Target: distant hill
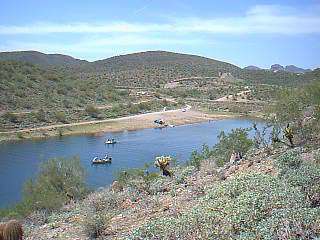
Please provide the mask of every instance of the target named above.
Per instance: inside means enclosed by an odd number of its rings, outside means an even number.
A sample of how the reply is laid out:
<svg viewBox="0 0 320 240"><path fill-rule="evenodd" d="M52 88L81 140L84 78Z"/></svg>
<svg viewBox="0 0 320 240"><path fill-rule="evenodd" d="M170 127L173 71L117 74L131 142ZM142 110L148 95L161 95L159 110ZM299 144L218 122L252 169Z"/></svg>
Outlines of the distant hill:
<svg viewBox="0 0 320 240"><path fill-rule="evenodd" d="M106 84L109 86L117 85L133 87L157 87L170 81L182 78L195 77L217 77L222 73L229 73L237 79L242 79L254 83L262 83L284 85L288 85L303 84L314 79L312 70L308 75L301 76L297 74L304 70L291 65L284 67L279 64L275 64L271 66L272 71L259 68L255 66L249 66L243 69L232 64L200 56L162 51L149 51L117 56L92 62L76 59L69 56L58 54L48 54L32 51L25 51L21 52L6 52L0 53L0 61L6 60L31 63L47 68L62 68L81 82L89 80L95 84Z"/></svg>
<svg viewBox="0 0 320 240"><path fill-rule="evenodd" d="M273 64L272 66L271 64L270 70L274 72L280 71L284 71L285 70L283 66L279 64Z"/></svg>
<svg viewBox="0 0 320 240"><path fill-rule="evenodd" d="M262 69L256 66L251 65L246 67L245 67L242 69L249 70L260 70Z"/></svg>
<svg viewBox="0 0 320 240"><path fill-rule="evenodd" d="M289 65L285 67L285 71L295 73L303 73L311 71L310 69L305 69L297 67L293 65Z"/></svg>
<svg viewBox="0 0 320 240"><path fill-rule="evenodd" d="M269 70L273 72L283 71L293 73L303 73L311 71L310 69L305 69L297 67L293 65L289 65L285 66L285 67L279 64L272 64ZM243 68L245 70L253 70L251 71L258 70L262 70L262 69L256 66L251 65ZM263 70L267 70L269 69L265 69Z"/></svg>
<svg viewBox="0 0 320 240"><path fill-rule="evenodd" d="M157 84L162 84L175 79L190 77L218 77L220 72L229 72L234 75L242 69L232 64L199 56L161 51L150 51L144 52L117 56L102 60L90 63L90 66L86 70L91 73L93 68L95 73L102 73L102 76L106 79L110 79L114 82L121 85L125 84L128 85L151 86Z"/></svg>
<svg viewBox="0 0 320 240"><path fill-rule="evenodd" d="M57 54L45 54L40 52L34 51L17 51L15 52L0 52L0 61L13 61L24 62L28 63L35 64L45 67L54 67L58 66L65 67L73 67L88 63L88 62L84 60L80 60L67 55Z"/></svg>

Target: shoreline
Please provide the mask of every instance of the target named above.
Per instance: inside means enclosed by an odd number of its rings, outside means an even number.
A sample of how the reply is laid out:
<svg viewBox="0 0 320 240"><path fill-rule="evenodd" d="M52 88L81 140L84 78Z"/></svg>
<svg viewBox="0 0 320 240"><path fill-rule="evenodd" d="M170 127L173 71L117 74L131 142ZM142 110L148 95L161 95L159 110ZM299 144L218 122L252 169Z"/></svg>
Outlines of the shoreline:
<svg viewBox="0 0 320 240"><path fill-rule="evenodd" d="M216 120L241 117L241 114L223 113L206 113L194 110L190 110L190 108L183 112L182 109L148 113L129 116L112 119L90 121L75 123L54 125L28 129L17 130L5 132L0 132L0 142L14 141L28 139L41 139L50 137L89 134L94 134L99 135L108 132L112 132L131 131L158 127L153 121L157 119L163 119L167 124L176 126L204 122L210 120Z"/></svg>

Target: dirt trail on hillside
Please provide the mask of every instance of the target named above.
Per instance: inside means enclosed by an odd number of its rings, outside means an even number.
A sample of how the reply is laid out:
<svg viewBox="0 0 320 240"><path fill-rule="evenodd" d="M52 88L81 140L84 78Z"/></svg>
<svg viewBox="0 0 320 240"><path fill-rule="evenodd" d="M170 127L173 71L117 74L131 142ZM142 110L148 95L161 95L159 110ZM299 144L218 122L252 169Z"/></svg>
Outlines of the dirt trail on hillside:
<svg viewBox="0 0 320 240"><path fill-rule="evenodd" d="M238 102L253 102L249 100L244 98L244 99L239 98L241 99L234 100L232 99L233 95L226 95L226 96L213 100L215 102L229 101ZM250 90L246 90L236 93L236 95L237 97L242 96L247 93L249 93L252 91Z"/></svg>

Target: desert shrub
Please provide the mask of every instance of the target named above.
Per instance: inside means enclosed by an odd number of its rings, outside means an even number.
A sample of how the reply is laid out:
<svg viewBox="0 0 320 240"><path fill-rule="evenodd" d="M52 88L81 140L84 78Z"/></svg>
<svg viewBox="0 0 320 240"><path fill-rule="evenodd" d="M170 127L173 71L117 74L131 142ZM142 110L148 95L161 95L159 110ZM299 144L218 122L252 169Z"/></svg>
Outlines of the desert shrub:
<svg viewBox="0 0 320 240"><path fill-rule="evenodd" d="M301 156L297 150L291 150L293 151L288 151L283 154L276 159L275 162L276 165L280 171L280 175L284 174L287 170L291 169L295 169L299 168L302 162Z"/></svg>
<svg viewBox="0 0 320 240"><path fill-rule="evenodd" d="M128 111L130 114L134 114L139 112L139 109L140 111L139 105L135 104L128 104Z"/></svg>
<svg viewBox="0 0 320 240"><path fill-rule="evenodd" d="M135 230L129 238L132 239L283 239L284 234L290 234L287 239L298 239L302 229L304 235L309 239L319 236L320 232L319 225L319 219L320 209L309 208L309 202L306 202L302 193L294 187L288 186L276 177L263 174L252 174L239 175L234 178L217 185L205 195L199 203L190 210L182 214L178 217L172 217L168 216L156 219Z"/></svg>
<svg viewBox="0 0 320 240"><path fill-rule="evenodd" d="M23 197L22 201L12 208L7 210L7 215L25 215L33 211L51 211L59 208L69 201L69 195L75 200L82 198L88 191L88 190L85 184L85 171L80 162L79 158L75 157L70 159L58 158L51 159L41 164L38 176L34 179L30 179L25 183L23 191Z"/></svg>
<svg viewBox="0 0 320 240"><path fill-rule="evenodd" d="M212 151L210 149L208 145L204 144L202 146L201 152L195 151L197 150L192 151L189 161L187 163L188 165L196 167L199 170L202 161L207 159L212 155Z"/></svg>
<svg viewBox="0 0 320 240"><path fill-rule="evenodd" d="M9 112L6 113L2 116L9 121L13 123L17 123L18 122L18 118L16 114Z"/></svg>
<svg viewBox="0 0 320 240"><path fill-rule="evenodd" d="M22 139L24 138L23 133L21 132L17 132L16 134L17 138Z"/></svg>
<svg viewBox="0 0 320 240"><path fill-rule="evenodd" d="M216 162L218 166L222 166L227 162L228 162L233 151L238 152L242 152L240 153L245 154L253 145L253 140L252 140L248 137L248 133L249 129L239 128L235 128L237 129L232 129L231 133L227 134L223 131L222 130L218 137L219 141L214 147L211 154L213 155L216 160Z"/></svg>
<svg viewBox="0 0 320 240"><path fill-rule="evenodd" d="M186 178L194 173L196 169L200 170L195 166L186 166L188 167L184 167L176 170L175 172L174 179L177 184L180 184L185 183Z"/></svg>
<svg viewBox="0 0 320 240"><path fill-rule="evenodd" d="M97 212L105 210L109 210L112 211L118 209L121 204L125 198L123 192L115 192L107 190L104 190L100 192L95 192L87 197L86 200L84 204L92 209Z"/></svg>
<svg viewBox="0 0 320 240"><path fill-rule="evenodd" d="M46 114L44 110L42 109L39 110L34 114L37 120L41 122L46 122Z"/></svg>
<svg viewBox="0 0 320 240"><path fill-rule="evenodd" d="M303 87L288 89L283 89L280 93L277 98L276 104L270 106L269 113L269 119L276 125L284 127L286 123L290 123L294 131L295 138L303 143L312 143L313 139L317 138L319 134L318 133L320 129L319 118L320 120L320 102L319 98L320 86L320 81L318 80L310 84Z"/></svg>
<svg viewBox="0 0 320 240"><path fill-rule="evenodd" d="M308 162L303 162L298 152L296 151L290 151L280 156L276 161L277 165L280 169L280 173L279 177L285 182L289 185L294 187L298 187L302 193L304 193L306 199L314 206L320 206L320 167L316 164Z"/></svg>
<svg viewBox="0 0 320 240"><path fill-rule="evenodd" d="M67 123L66 116L66 114L64 112L60 111L59 112L55 112L55 116L58 122Z"/></svg>
<svg viewBox="0 0 320 240"><path fill-rule="evenodd" d="M111 217L108 213L104 212L94 212L87 214L87 215L85 219L82 224L87 235L90 239L95 239L101 237L103 234L103 232L109 222L111 218Z"/></svg>
<svg viewBox="0 0 320 240"><path fill-rule="evenodd" d="M99 110L93 105L88 105L85 110L91 117L96 118L97 118L99 114Z"/></svg>
<svg viewBox="0 0 320 240"><path fill-rule="evenodd" d="M163 193L164 192L169 191L170 187L170 179L166 177L160 177L150 183L149 189L149 193L155 195L159 193Z"/></svg>
<svg viewBox="0 0 320 240"><path fill-rule="evenodd" d="M139 191L145 191L149 192L150 190L150 186L151 182L159 178L159 174L154 172L149 172L148 170L149 166L147 165L142 168L136 168L118 171L115 178L119 185L123 187L130 187Z"/></svg>

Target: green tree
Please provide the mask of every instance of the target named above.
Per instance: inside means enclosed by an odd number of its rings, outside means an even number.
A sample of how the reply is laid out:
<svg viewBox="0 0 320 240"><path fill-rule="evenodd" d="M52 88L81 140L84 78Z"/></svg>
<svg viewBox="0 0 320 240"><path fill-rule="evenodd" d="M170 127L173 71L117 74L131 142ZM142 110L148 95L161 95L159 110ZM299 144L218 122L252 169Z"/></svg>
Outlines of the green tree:
<svg viewBox="0 0 320 240"><path fill-rule="evenodd" d="M244 154L253 146L253 140L252 140L248 137L248 133L249 129L239 128L235 128L237 129L232 129L231 133L227 134L223 131L222 130L218 137L219 141L218 144L215 145L213 149L212 154L215 158L218 166L221 166L228 162L233 151L238 152L240 152Z"/></svg>

